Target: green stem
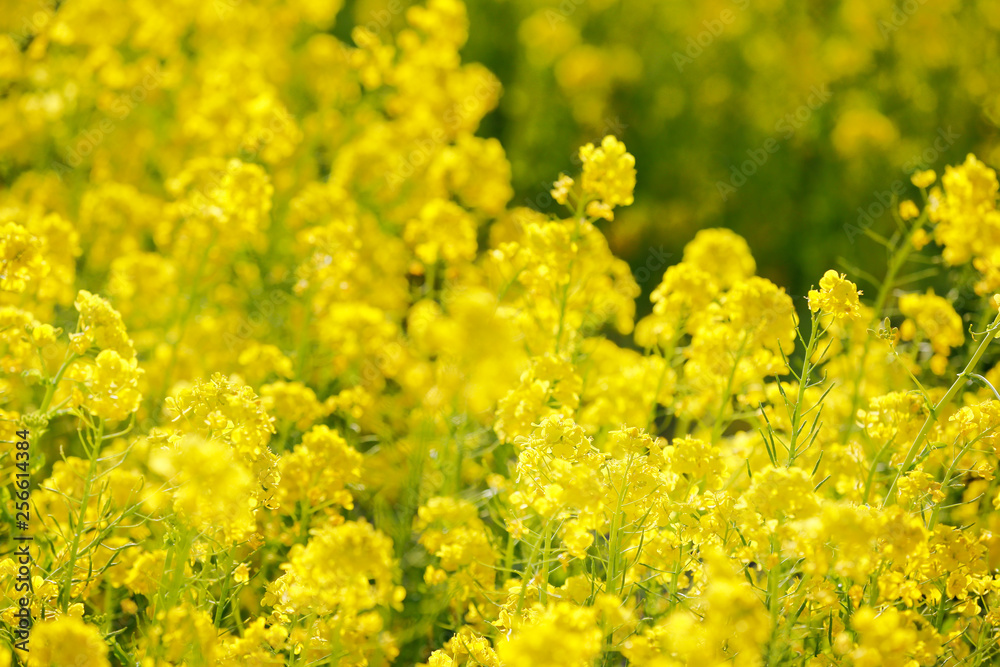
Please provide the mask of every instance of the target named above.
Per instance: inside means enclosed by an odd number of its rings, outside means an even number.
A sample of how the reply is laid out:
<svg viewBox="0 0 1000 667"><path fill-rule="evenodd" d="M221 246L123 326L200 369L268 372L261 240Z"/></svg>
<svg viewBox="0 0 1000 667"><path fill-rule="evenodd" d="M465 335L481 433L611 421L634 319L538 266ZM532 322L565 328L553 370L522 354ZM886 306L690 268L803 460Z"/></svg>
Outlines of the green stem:
<svg viewBox="0 0 1000 667"><path fill-rule="evenodd" d="M193 538L189 531L185 531L181 535L174 547L170 585L165 598L164 611L174 607L180 595L185 576L185 569L189 556ZM165 568L164 577L168 573Z"/></svg>
<svg viewBox="0 0 1000 667"><path fill-rule="evenodd" d="M863 504L867 505L869 501L871 489L877 467L885 452L889 449L893 442L891 438L883 446L875 456L870 467L866 482L863 499Z"/></svg>
<svg viewBox="0 0 1000 667"><path fill-rule="evenodd" d="M686 544L682 543L679 550L679 557L672 575L668 604L668 614L673 612L676 606L679 586L680 576L684 568Z"/></svg>
<svg viewBox="0 0 1000 667"><path fill-rule="evenodd" d="M219 599L216 608L214 623L215 627L221 627L222 618L228 596L230 592L234 561L233 552L231 545L226 551L226 558L227 564L223 571L225 574Z"/></svg>
<svg viewBox="0 0 1000 667"><path fill-rule="evenodd" d="M70 366L79 356L72 352L58 371L56 375L50 382L38 411L39 413L46 414L55 394L58 385L66 372Z"/></svg>
<svg viewBox="0 0 1000 667"><path fill-rule="evenodd" d="M788 458L786 467L791 467L797 455L796 446L800 427L801 413L805 392L812 369L811 357L814 351L818 339L815 313L812 313L810 338L806 348L799 380L796 400L792 415L790 440L788 450Z"/></svg>
<svg viewBox="0 0 1000 667"><path fill-rule="evenodd" d="M296 359L293 380L298 381L303 380L303 374L305 370L305 362L308 356L308 352L310 341L310 332L314 317L314 312L311 305L313 302L311 298L313 290L311 285L304 296L304 303L309 304L305 309L305 322L302 324L300 341L296 348Z"/></svg>
<svg viewBox="0 0 1000 667"><path fill-rule="evenodd" d="M98 456L103 433L103 421L99 421L96 436L88 452L89 458L89 466L80 503L80 509L74 527L74 533L67 559L67 572L60 595L60 606L63 612L67 612L70 603L75 565L79 549L81 536L84 532L83 525L86 519L86 514L93 483L96 473Z"/></svg>
<svg viewBox="0 0 1000 667"><path fill-rule="evenodd" d="M943 478L941 488L945 489L949 488L954 473L958 463L975 443L987 433L988 431L975 438L969 440L956 456L953 457L948 469ZM935 506L928 524L928 530L933 530L938 520L940 512L942 508L941 502L937 502Z"/></svg>
<svg viewBox="0 0 1000 667"><path fill-rule="evenodd" d="M646 427L646 431L650 431L655 422L657 409L659 404L658 399L661 391L668 371L672 368L675 345L680 336L679 332L675 332L670 341L669 345L663 349L663 354L660 358L664 361L664 365L659 377L653 398L649 416Z"/></svg>
<svg viewBox="0 0 1000 667"><path fill-rule="evenodd" d="M734 361L731 371L728 377L727 382L713 427L711 439L711 444L716 444L724 429L724 425L725 409L728 404L732 394L733 385L739 364L742 358L748 338L748 334L744 330Z"/></svg>
<svg viewBox="0 0 1000 667"><path fill-rule="evenodd" d="M925 212L917 221L901 247L897 248L890 261L886 276L879 290L873 310L876 321L880 319L892 289L895 284L896 276L913 251L912 239L915 233L922 228ZM855 424L853 417L860 406L860 386L865 370L867 357L870 350L871 336L866 336L860 359L857 366L857 371L854 378L850 412L846 424L841 444L846 445L853 431Z"/></svg>
<svg viewBox="0 0 1000 667"><path fill-rule="evenodd" d="M569 263L567 271L567 282L563 289L560 302L560 308L557 333L555 344L555 352L558 356L561 348L561 341L565 326L565 316L568 303L568 295L570 286L572 279L572 275L577 253L574 254ZM576 223L571 241L571 245L575 245L579 238L579 232L580 224L584 217L585 208L589 200L585 199L581 196L577 209L574 213L574 219Z"/></svg>
<svg viewBox="0 0 1000 667"><path fill-rule="evenodd" d="M999 313L987 331L985 336L965 368L958 376L947 392L934 407L928 416L910 448L889 489L883 502L882 507L886 506L892 501L897 483L900 477L910 469L916 456L921 449L931 429L937 421L941 413L955 398L967 379L975 368L988 347L1000 329L1000 315Z"/></svg>
<svg viewBox="0 0 1000 667"><path fill-rule="evenodd" d="M182 315L178 324L178 332L176 340L171 347L170 357L165 371L161 388L156 402L153 407L154 413L158 406L162 404L165 399L170 388L170 380L178 359L178 351L183 339L189 320L195 309L198 301L199 284L205 269L209 255L217 237L218 231L214 228L212 235L201 256L193 278L188 296L188 304ZM172 312L176 315L179 298L179 294L175 299Z"/></svg>
<svg viewBox="0 0 1000 667"><path fill-rule="evenodd" d="M539 600L543 605L547 603L549 574L550 574L549 563L551 539L551 532L547 522L543 535L541 564L540 565L540 585Z"/></svg>
<svg viewBox="0 0 1000 667"><path fill-rule="evenodd" d="M514 562L516 541L512 534L508 531L507 538L507 543L504 560L504 571L503 575L505 579L513 577L513 568Z"/></svg>
<svg viewBox="0 0 1000 667"><path fill-rule="evenodd" d="M303 498L300 502L301 511L300 520L300 538L304 543L308 541L309 534L310 520L312 509L310 504L307 498Z"/></svg>
<svg viewBox="0 0 1000 667"><path fill-rule="evenodd" d="M280 454L285 452L287 446L287 442L293 425L291 421L287 420L284 420L279 430L279 436L277 440L277 444L274 449Z"/></svg>
<svg viewBox="0 0 1000 667"><path fill-rule="evenodd" d="M624 564L623 549L624 534L626 531L624 527L624 503L628 477L633 459L631 454L627 460L622 482L622 486L618 491L617 503L611 524L609 535L609 560L606 591L618 595L624 590L627 566ZM621 577L621 584L617 582Z"/></svg>
<svg viewBox="0 0 1000 667"><path fill-rule="evenodd" d="M527 590L530 580L530 573L533 571L536 564L536 559L543 538L541 538L533 544L531 552L523 573L522 582L517 609L517 614L520 614L524 607L527 594ZM543 535L547 535L549 530L549 521L545 520L543 527Z"/></svg>

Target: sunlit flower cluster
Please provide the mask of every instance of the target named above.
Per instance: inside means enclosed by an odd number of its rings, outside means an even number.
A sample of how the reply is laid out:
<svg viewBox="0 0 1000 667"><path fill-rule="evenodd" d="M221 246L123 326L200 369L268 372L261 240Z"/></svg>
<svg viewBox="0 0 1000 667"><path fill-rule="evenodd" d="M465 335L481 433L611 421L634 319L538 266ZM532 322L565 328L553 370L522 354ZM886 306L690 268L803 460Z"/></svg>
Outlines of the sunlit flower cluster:
<svg viewBox="0 0 1000 667"><path fill-rule="evenodd" d="M5 516L14 510L24 474L31 478L29 592L13 539L0 554L0 664L171 667L262 665L425 665L436 667L795 665L987 665L1000 656L1000 372L997 367L1000 219L996 173L973 156L943 173L917 172L893 232L872 234L888 251L887 267L816 273L814 289L799 296L760 274L748 242L728 228L702 228L646 285L613 250L606 233L635 198L637 160L615 135L581 147L578 170L557 177L548 211L512 206L511 168L500 142L477 136L483 117L498 104L502 86L484 67L461 61L470 23L460 0L431 0L402 12L400 31L358 26L341 41L340 2L105 3L62 2L21 40L1 41L3 189L0 193L0 438L9 445L29 430L30 457L7 445L0 456ZM557 60L561 85L575 91L594 64L568 24L543 45L544 23L535 17L519 33L539 62ZM877 123L838 133L844 151L887 131ZM21 606L35 618L28 652L13 633ZM609 80L633 77L627 57Z"/></svg>

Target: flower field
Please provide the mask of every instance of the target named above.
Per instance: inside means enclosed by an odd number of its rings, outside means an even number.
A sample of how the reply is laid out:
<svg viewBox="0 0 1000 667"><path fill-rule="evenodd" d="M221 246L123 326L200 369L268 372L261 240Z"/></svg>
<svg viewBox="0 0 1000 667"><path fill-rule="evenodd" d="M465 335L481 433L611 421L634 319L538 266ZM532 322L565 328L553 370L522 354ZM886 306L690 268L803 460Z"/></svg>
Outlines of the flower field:
<svg viewBox="0 0 1000 667"><path fill-rule="evenodd" d="M478 10L457 0L396 1L346 29L340 0L68 0L0 8L8 36L0 46L0 667L419 666L437 667L986 666L1000 663L1000 219L995 151L909 169L904 181L855 184L864 192L891 192L870 225L844 221L862 260L815 266L816 245L787 262L814 270L801 294L762 275L748 240L728 227L703 225L682 238L678 255L652 247L616 256L631 207L643 208L642 176L669 168L635 158L652 152L625 127L582 141L547 178L545 206L518 202L514 164L501 141L483 131L504 96L507 82L465 55ZM595 7L566 0L553 18L531 4L520 33L531 57L548 66L578 42L563 29ZM849 158L894 135L878 117L845 120L834 140ZM569 96L581 127L602 124L605 97ZM778 161L802 148L765 138L740 151ZM826 112L820 86L788 127ZM629 58L592 55L629 81ZM720 13L712 44L748 3ZM564 84L585 64L579 54L557 74ZM664 149L655 160L683 169L683 158ZM681 50L684 68L701 57Z"/></svg>

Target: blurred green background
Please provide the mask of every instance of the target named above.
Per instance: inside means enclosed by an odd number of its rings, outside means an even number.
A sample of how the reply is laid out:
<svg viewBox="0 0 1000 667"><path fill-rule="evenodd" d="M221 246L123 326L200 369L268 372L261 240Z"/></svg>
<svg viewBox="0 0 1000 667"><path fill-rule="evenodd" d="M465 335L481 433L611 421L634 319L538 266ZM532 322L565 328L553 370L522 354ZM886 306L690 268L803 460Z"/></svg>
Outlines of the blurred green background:
<svg viewBox="0 0 1000 667"><path fill-rule="evenodd" d="M884 250L862 235L864 225L887 235L895 226L887 210L895 191L905 198L918 196L907 177L918 168L942 169L973 152L992 166L1000 162L997 133L1000 122L1000 3L995 0L697 0L469 0L470 35L464 59L482 62L500 77L505 89L499 108L486 119L479 134L500 138L512 163L516 196L512 204L557 212L546 191L560 171L573 172L576 147L611 132L622 138L637 160L636 202L605 227L615 252L639 268L660 246L677 261L682 248L700 227L727 226L747 237L758 263L758 272L800 296L842 257L880 277L884 270ZM347 36L351 21L401 24L404 2L361 0L348 4L336 27ZM646 295L655 287L658 276L642 284Z"/></svg>

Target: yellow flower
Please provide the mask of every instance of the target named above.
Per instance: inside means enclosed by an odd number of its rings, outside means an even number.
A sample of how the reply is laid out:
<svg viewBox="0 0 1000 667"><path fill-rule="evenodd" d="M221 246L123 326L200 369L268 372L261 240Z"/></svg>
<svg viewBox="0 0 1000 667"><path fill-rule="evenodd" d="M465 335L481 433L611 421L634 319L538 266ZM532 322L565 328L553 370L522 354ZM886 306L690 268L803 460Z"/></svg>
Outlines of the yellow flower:
<svg viewBox="0 0 1000 667"><path fill-rule="evenodd" d="M325 414L324 407L318 400L314 391L300 382L290 382L278 381L261 387L260 391L262 404L269 414L280 420L292 422L298 430L308 429L314 422Z"/></svg>
<svg viewBox="0 0 1000 667"><path fill-rule="evenodd" d="M242 563L237 566L233 572L233 579L236 583L245 584L249 581L249 568L246 563Z"/></svg>
<svg viewBox="0 0 1000 667"><path fill-rule="evenodd" d="M291 378L294 374L294 367L292 362L277 346L252 342L240 355L238 361L240 367L250 383L255 386L262 380L273 374L283 378Z"/></svg>
<svg viewBox="0 0 1000 667"><path fill-rule="evenodd" d="M698 439L686 437L673 440L670 447L664 450L664 457L669 470L678 475L685 475L693 481L704 481L709 489L719 488L724 480L725 468L721 455L720 449Z"/></svg>
<svg viewBox="0 0 1000 667"><path fill-rule="evenodd" d="M575 521L568 521L564 525L561 537L566 550L574 557L579 559L583 559L587 557L587 553L594 541L594 535L585 525Z"/></svg>
<svg viewBox="0 0 1000 667"><path fill-rule="evenodd" d="M324 616L339 614L342 620L378 607L399 607L405 593L395 583L397 568L391 539L362 520L357 522L329 523L315 530L305 546L297 545L290 551L284 574L269 585L263 602L283 614L309 613Z"/></svg>
<svg viewBox="0 0 1000 667"><path fill-rule="evenodd" d="M553 185L551 192L551 196L559 203L563 205L567 205L569 192L574 184L574 180L570 177L564 174L560 174L559 178Z"/></svg>
<svg viewBox="0 0 1000 667"><path fill-rule="evenodd" d="M200 609L187 601L160 613L157 622L142 642L148 646L147 651L151 653L162 653L166 660L174 664L187 664L200 661L210 664L217 660L219 649L219 634L215 629L211 618L206 610Z"/></svg>
<svg viewBox="0 0 1000 667"><path fill-rule="evenodd" d="M810 290L808 296L810 310L814 312L821 310L826 313L833 315L836 319L859 319L861 315L859 297L861 293L853 282L847 280L845 275L829 269L820 280L820 291Z"/></svg>
<svg viewBox="0 0 1000 667"><path fill-rule="evenodd" d="M308 507L316 508L332 506L341 506L347 509L353 509L353 497L347 487L361 481L362 455L348 444L338 432L324 425L317 425L304 435L300 444L296 445L293 451L282 456L278 465L281 481L278 490L278 501L285 511L293 513L297 502L305 502Z"/></svg>
<svg viewBox="0 0 1000 667"><path fill-rule="evenodd" d="M166 401L168 410L185 432L196 434L207 439L219 439L231 445L241 456L243 461L249 466L260 484L256 496L261 506L269 503L280 477L277 471L277 458L267 445L274 430L272 420L251 388L237 381L215 373L210 380L202 380L180 390Z"/></svg>
<svg viewBox="0 0 1000 667"><path fill-rule="evenodd" d="M903 341L913 340L919 336L930 341L934 354L931 362L932 370L938 375L943 374L947 364L947 359L952 348L962 345L964 341L964 330L961 318L947 300L930 291L926 294L907 294L900 298L899 304L900 312L907 317L899 329Z"/></svg>
<svg viewBox="0 0 1000 667"><path fill-rule="evenodd" d="M929 243L932 239L926 230L921 228L915 231L912 235L910 241L914 248L919 251Z"/></svg>
<svg viewBox="0 0 1000 667"><path fill-rule="evenodd" d="M216 440L205 440L195 436L185 436L174 443L169 449L151 454L150 466L174 487L173 495L174 507L182 521L226 545L244 541L255 529L255 511L258 505L256 497L258 491L256 482L237 453L226 443Z"/></svg>
<svg viewBox="0 0 1000 667"><path fill-rule="evenodd" d="M936 181L937 176L934 170L922 170L914 173L911 177L911 181L915 186L923 189L928 187Z"/></svg>
<svg viewBox="0 0 1000 667"><path fill-rule="evenodd" d="M34 341L39 347L54 344L61 331L47 324L43 324L33 328L31 333Z"/></svg>
<svg viewBox="0 0 1000 667"><path fill-rule="evenodd" d="M42 241L30 233L23 226L10 222L0 225L0 291L24 292L29 282L38 280L48 274L50 267L45 261L42 251L43 245Z"/></svg>
<svg viewBox="0 0 1000 667"><path fill-rule="evenodd" d="M132 342L128 336L121 316L107 300L82 289L78 294L74 306L79 312L79 331L71 336L71 348L74 353L82 356L94 345L103 350L112 350L127 360L135 358L135 351Z"/></svg>
<svg viewBox="0 0 1000 667"><path fill-rule="evenodd" d="M939 185L931 190L928 206L930 221L935 223L934 232L935 241L944 248L942 255L948 265L957 265L971 261L982 277L975 287L978 294L986 294L1000 286L1000 212L997 208L998 181L995 171L969 153L964 163L956 167L947 167Z"/></svg>
<svg viewBox="0 0 1000 667"><path fill-rule="evenodd" d="M701 270L710 275L720 288L727 289L740 280L753 276L756 270L756 264L744 239L729 229L701 229L685 247L683 253L683 262Z"/></svg>
<svg viewBox="0 0 1000 667"><path fill-rule="evenodd" d="M856 667L909 667L915 664L932 664L942 640L922 617L914 612L901 612L893 607L878 610L864 605L853 614L851 623L860 638L848 655Z"/></svg>
<svg viewBox="0 0 1000 667"><path fill-rule="evenodd" d="M905 200L899 204L899 214L902 219L907 221L915 218L919 216L920 212L916 204L911 200Z"/></svg>
<svg viewBox="0 0 1000 667"><path fill-rule="evenodd" d="M450 201L436 199L429 202L422 207L419 214L407 223L403 238L413 249L418 258L427 265L434 264L440 259L447 263L458 263L474 259L477 249L477 224L474 218L460 206Z"/></svg>
<svg viewBox="0 0 1000 667"><path fill-rule="evenodd" d="M626 151L625 145L612 135L606 135L598 148L589 143L578 151L583 164L583 171L581 184L584 195L598 199L610 210L617 206L632 204L636 173L634 157Z"/></svg>
<svg viewBox="0 0 1000 667"><path fill-rule="evenodd" d="M694 264L685 261L668 268L663 275L661 283L654 289L650 297L654 305L652 310L659 315L669 315L678 319L702 311L717 296L718 288L712 275ZM697 256L696 250L692 248L691 253Z"/></svg>
<svg viewBox="0 0 1000 667"><path fill-rule="evenodd" d="M29 667L111 667L107 658L108 648L98 628L88 624L78 618L71 616L62 616L54 620L41 622L35 625L32 631L28 663Z"/></svg>
<svg viewBox="0 0 1000 667"><path fill-rule="evenodd" d="M142 397L138 389L138 383L143 371L139 368L135 358L125 359L112 349L105 349L98 354L93 364L84 366L83 370L73 372L82 375L81 379L86 389L83 395L82 405L92 414L110 421L121 421L137 410Z"/></svg>
<svg viewBox="0 0 1000 667"><path fill-rule="evenodd" d="M590 665L599 656L602 640L602 632L597 626L597 610L592 607L581 607L565 602L558 602L546 608L540 608L533 620L517 629L510 638L498 645L498 653L505 667L554 667Z"/></svg>

